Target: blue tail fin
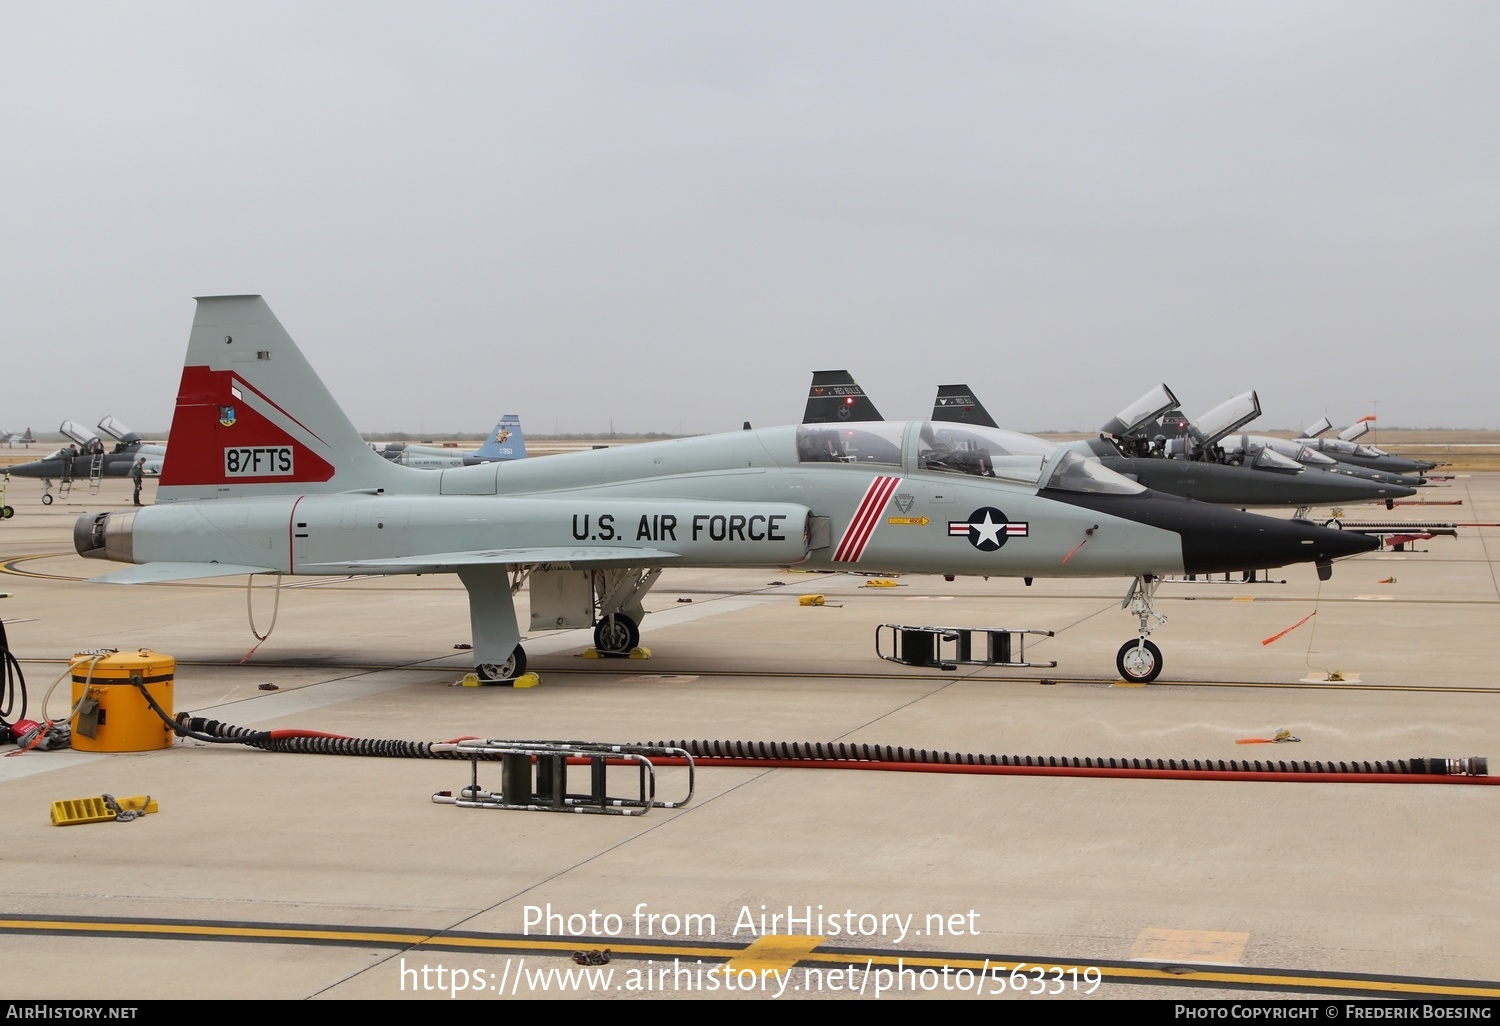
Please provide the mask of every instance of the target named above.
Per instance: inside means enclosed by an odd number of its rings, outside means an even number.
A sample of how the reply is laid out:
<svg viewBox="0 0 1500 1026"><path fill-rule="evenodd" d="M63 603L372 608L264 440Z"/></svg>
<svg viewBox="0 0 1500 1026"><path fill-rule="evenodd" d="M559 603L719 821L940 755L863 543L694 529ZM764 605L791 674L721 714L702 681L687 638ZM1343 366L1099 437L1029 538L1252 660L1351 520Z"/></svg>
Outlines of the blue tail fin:
<svg viewBox="0 0 1500 1026"><path fill-rule="evenodd" d="M524 458L526 454L524 439L518 416L514 414L505 414L499 421L485 443L471 454L472 459L483 461L504 461Z"/></svg>

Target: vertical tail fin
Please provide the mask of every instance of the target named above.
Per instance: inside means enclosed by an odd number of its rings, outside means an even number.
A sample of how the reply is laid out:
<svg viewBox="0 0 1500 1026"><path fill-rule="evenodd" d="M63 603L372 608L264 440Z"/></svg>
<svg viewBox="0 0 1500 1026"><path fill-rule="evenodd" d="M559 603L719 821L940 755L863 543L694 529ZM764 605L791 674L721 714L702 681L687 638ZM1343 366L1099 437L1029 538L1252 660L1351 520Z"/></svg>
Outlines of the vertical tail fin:
<svg viewBox="0 0 1500 1026"><path fill-rule="evenodd" d="M158 497L162 501L254 494L294 494L396 486L410 473L384 460L366 445L261 296L199 297L181 380Z"/></svg>
<svg viewBox="0 0 1500 1026"><path fill-rule="evenodd" d="M880 421L884 419L847 370L814 371L803 419L803 423L835 423L849 421Z"/></svg>
<svg viewBox="0 0 1500 1026"><path fill-rule="evenodd" d="M931 419L937 421L965 423L994 428L999 426L965 383L955 385L942 385L938 387Z"/></svg>
<svg viewBox="0 0 1500 1026"><path fill-rule="evenodd" d="M471 454L472 460L485 462L504 461L525 458L527 454L523 434L518 415L505 413L497 424L485 443Z"/></svg>

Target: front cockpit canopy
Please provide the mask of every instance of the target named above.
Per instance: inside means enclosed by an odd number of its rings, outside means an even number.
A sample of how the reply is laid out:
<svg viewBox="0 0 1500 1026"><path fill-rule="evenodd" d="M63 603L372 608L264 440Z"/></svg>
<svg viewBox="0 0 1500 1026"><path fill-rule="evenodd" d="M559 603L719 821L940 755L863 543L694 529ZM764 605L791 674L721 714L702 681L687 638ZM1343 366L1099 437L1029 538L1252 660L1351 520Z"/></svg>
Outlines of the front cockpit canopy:
<svg viewBox="0 0 1500 1026"><path fill-rule="evenodd" d="M805 463L825 462L847 464L868 464L900 467L902 463L902 441L906 424L899 422L874 421L838 426L826 423L801 424L797 431L798 461Z"/></svg>
<svg viewBox="0 0 1500 1026"><path fill-rule="evenodd" d="M1336 467L1339 462L1302 442L1272 437L1251 436L1257 442L1300 464L1319 468Z"/></svg>

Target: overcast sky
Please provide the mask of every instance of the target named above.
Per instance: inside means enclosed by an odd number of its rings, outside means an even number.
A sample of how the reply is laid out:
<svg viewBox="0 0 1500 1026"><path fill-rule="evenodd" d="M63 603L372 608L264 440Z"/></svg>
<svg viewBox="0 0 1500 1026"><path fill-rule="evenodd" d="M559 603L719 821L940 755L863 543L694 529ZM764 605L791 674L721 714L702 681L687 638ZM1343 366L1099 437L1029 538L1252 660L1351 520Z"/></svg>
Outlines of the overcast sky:
<svg viewBox="0 0 1500 1026"><path fill-rule="evenodd" d="M1375 412L1380 426L1500 428L1500 5L1490 2L771 2L65 3L12 0L0 5L0 429L47 431L111 414L144 432L168 428L196 295L262 293L360 431L481 432L512 411L530 432L707 432L798 421L813 369L848 368L890 420L926 416L938 384L969 383L1006 428L1091 431L1156 383L1167 382L1192 416L1253 387L1265 411L1256 428L1297 428L1325 414L1339 427Z"/></svg>

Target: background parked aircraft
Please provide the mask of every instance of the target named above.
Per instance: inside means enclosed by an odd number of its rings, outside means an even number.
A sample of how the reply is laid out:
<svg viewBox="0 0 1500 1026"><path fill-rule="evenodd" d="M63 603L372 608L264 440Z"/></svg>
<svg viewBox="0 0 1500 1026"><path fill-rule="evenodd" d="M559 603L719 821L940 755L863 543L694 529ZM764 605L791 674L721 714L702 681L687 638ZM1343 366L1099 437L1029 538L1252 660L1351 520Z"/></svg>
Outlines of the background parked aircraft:
<svg viewBox="0 0 1500 1026"><path fill-rule="evenodd" d="M1261 452L1267 450L1307 467L1349 477L1354 477L1402 488L1418 488L1428 483L1423 479L1338 461L1299 441L1245 433L1236 434L1232 428L1209 447L1197 440L1206 434L1200 427L1195 437L1191 423L1178 406L1172 406L1150 420L1130 421L1136 413L1160 403L1164 396L1176 401L1169 388L1163 383L1105 425L1103 431L1116 437L1123 452L1132 455L1159 455L1161 451L1198 460L1254 465L1270 462ZM1253 392L1230 399L1200 421L1220 419L1237 405L1258 408L1258 400ZM1254 417L1244 416L1239 418L1241 427Z"/></svg>
<svg viewBox="0 0 1500 1026"><path fill-rule="evenodd" d="M505 414L499 421L483 445L472 451L462 451L452 448L416 445L408 443L387 443L377 450L385 459L402 466L424 469L443 469L519 459L526 457L525 441L517 414Z"/></svg>
<svg viewBox="0 0 1500 1026"><path fill-rule="evenodd" d="M8 447L14 447L18 445L28 447L36 441L32 436L30 427L27 427L24 434L0 433L0 440Z"/></svg>
<svg viewBox="0 0 1500 1026"><path fill-rule="evenodd" d="M145 473L152 477L161 473L166 454L166 446L141 440L140 436L110 415L100 420L98 432L90 431L72 420L62 422L58 430L74 442L40 459L12 466L8 472L19 477L41 478L44 483L42 503L49 505L55 500L52 491L54 480L64 494L78 481L88 481L93 488L103 478L128 476L137 459L146 458ZM116 440L112 447L106 446L99 431Z"/></svg>
<svg viewBox="0 0 1500 1026"><path fill-rule="evenodd" d="M1331 474L1305 467L1265 447L1235 458L1218 443L1228 432L1254 419L1261 412L1255 392L1247 392L1215 407L1196 422L1181 418L1182 428L1166 436L1162 420L1180 412L1176 396L1162 383L1105 423L1102 437L1069 444L1101 461L1107 467L1157 491L1235 507L1303 506L1392 500L1415 493L1412 487ZM940 385L932 414L934 420L993 425L993 419L966 385Z"/></svg>
<svg viewBox="0 0 1500 1026"><path fill-rule="evenodd" d="M1356 440L1369 432L1370 417L1363 418L1339 433L1337 438L1321 437L1332 425L1325 417L1307 429L1298 441L1340 462L1398 474L1421 474L1436 468L1436 462L1411 459L1394 455L1372 445L1358 444Z"/></svg>
<svg viewBox="0 0 1500 1026"><path fill-rule="evenodd" d="M671 440L424 473L383 460L362 440L260 296L200 297L173 418L174 453L153 506L80 516L73 535L81 556L139 564L95 579L111 583L138 583L258 573L314 575L456 573L468 591L476 668L487 679L511 679L525 669L512 593L529 580L533 629L595 625L595 637L637 633L644 597L664 566L777 567L1025 577L1134 577L1129 604L1141 627L1116 657L1120 673L1145 682L1161 671L1161 652L1148 639L1154 591L1161 575L1245 571L1311 561L1325 577L1334 559L1377 548L1378 542L1348 532L1228 510L1149 491L1092 461L1040 439L995 429L918 422L796 425ZM267 356L240 360L242 350Z"/></svg>

